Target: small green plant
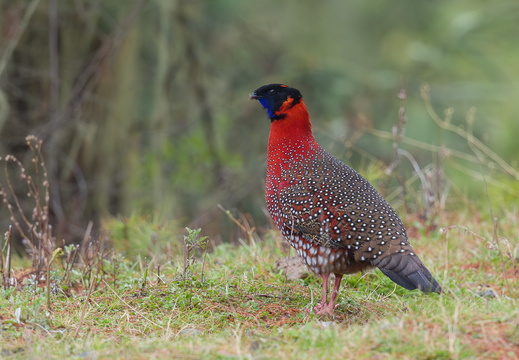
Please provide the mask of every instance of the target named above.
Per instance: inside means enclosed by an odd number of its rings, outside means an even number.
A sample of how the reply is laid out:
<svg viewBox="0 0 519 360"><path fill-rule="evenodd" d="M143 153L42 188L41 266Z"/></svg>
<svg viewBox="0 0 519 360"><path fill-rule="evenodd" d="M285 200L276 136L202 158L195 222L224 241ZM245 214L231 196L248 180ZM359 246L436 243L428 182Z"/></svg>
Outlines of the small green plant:
<svg viewBox="0 0 519 360"><path fill-rule="evenodd" d="M141 293L144 293L146 290L148 282L148 280L149 266L147 257L145 257L144 262L144 271L142 279L141 288Z"/></svg>
<svg viewBox="0 0 519 360"><path fill-rule="evenodd" d="M65 272L62 280L62 284L66 286L70 283L72 276L72 271L76 262L80 248L79 244L72 244L64 246L63 251L63 255L64 268Z"/></svg>
<svg viewBox="0 0 519 360"><path fill-rule="evenodd" d="M50 298L51 292L51 266L54 261L59 257L63 256L64 254L62 248L57 248L53 253L51 258L47 266L47 277L46 281L47 285L47 308L50 312L51 308L51 302Z"/></svg>
<svg viewBox="0 0 519 360"><path fill-rule="evenodd" d="M202 259L201 281L203 281L204 273L204 269L207 250L208 236L200 236L201 229L191 229L186 226L187 235L184 235L183 240L183 279L186 280L188 276L188 272L190 267L195 263L196 257L194 251L198 249L203 252Z"/></svg>

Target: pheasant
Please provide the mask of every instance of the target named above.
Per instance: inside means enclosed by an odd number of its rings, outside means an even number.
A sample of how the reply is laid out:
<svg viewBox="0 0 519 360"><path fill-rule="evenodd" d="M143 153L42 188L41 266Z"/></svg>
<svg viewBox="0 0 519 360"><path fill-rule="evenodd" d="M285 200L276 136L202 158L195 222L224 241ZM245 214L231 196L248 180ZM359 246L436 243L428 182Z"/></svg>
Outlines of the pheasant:
<svg viewBox="0 0 519 360"><path fill-rule="evenodd" d="M442 288L424 265L411 247L403 224L394 210L368 181L353 169L332 156L319 145L314 138L309 114L301 94L297 89L281 84L269 84L258 88L249 97L260 101L271 121L268 143L266 189L266 202L269 214L284 237L297 252L312 271L323 279L321 302L313 308L317 315L333 315L342 276L377 267L395 283L409 290L419 289L424 292L442 292ZM334 285L328 302L328 280L331 274L335 275Z"/></svg>

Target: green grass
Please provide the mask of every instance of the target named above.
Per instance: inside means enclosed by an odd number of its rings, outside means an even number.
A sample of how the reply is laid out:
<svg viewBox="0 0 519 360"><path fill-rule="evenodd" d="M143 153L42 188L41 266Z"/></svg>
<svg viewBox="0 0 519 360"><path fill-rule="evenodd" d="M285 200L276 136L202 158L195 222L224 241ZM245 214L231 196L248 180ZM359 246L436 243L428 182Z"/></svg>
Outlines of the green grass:
<svg viewBox="0 0 519 360"><path fill-rule="evenodd" d="M52 279L51 310L46 305L46 280L36 281L30 278L30 269L17 269L18 287L1 289L0 306L1 333L0 342L1 357L9 359L115 359L169 359L174 358L203 359L394 359L513 359L519 357L519 269L516 258L518 243L513 220L510 227L501 226L499 246L492 242L492 224L481 221L461 219L465 227L455 227L425 235L425 230L411 226L409 232L417 235L411 240L415 249L445 288L446 294L426 294L397 287L377 270L347 277L341 289L335 318L321 318L309 312L320 296L321 281L313 276L297 281L289 281L272 266L276 259L285 255L277 237L267 234L264 240L238 246L221 243L206 255L203 271L201 256L185 270L182 253L170 260L131 261L119 255L108 256L88 271L85 266L78 266L69 274L67 284L63 283L65 271L61 266L53 266ZM481 296L481 291L493 289L495 297ZM156 274L160 263L160 277Z"/></svg>

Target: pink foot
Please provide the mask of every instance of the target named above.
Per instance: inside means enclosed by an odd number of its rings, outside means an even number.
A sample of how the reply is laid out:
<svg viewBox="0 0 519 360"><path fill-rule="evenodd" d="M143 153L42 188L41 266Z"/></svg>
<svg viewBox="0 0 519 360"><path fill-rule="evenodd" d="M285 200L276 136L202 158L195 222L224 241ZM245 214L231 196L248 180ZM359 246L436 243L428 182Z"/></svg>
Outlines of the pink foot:
<svg viewBox="0 0 519 360"><path fill-rule="evenodd" d="M316 314L323 310L323 309L327 307L327 304L324 304L320 302L315 306L314 307L314 311Z"/></svg>
<svg viewBox="0 0 519 360"><path fill-rule="evenodd" d="M316 315L327 315L332 316L334 311L338 306L338 304L329 304L323 305L320 303L314 307L314 311Z"/></svg>

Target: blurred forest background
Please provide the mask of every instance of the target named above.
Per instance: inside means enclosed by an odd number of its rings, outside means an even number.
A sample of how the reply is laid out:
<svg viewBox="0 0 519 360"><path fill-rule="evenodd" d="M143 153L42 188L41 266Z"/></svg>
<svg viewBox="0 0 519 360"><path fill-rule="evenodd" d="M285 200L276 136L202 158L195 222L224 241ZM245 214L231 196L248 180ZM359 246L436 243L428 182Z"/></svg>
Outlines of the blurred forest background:
<svg viewBox="0 0 519 360"><path fill-rule="evenodd" d="M223 242L233 238L235 226L217 205L243 215L258 228L271 226L264 209L264 171L269 121L257 102L248 101L248 95L259 86L272 82L286 83L302 90L310 111L317 140L334 155L362 171L395 205L433 217L427 209L427 196L440 199L440 209L479 206L480 211L491 208L498 217L501 206L519 198L518 156L519 152L519 4L516 0L480 1L390 1L163 0L0 0L0 156L14 155L30 168L31 153L24 139L31 134L43 140L43 153L49 178L51 215L55 236L68 242L81 240L90 220L96 229L118 217L150 219L158 224L171 224L180 234L184 226L202 227L205 234ZM26 197L25 186L12 164L1 164L0 183L5 185L8 172L20 202L30 211L34 201ZM443 120L446 108L453 129L439 126L423 98L424 84L428 84L431 106ZM10 221L6 207L0 207L0 228L3 234ZM405 90L405 117L401 92ZM471 140L472 133L481 143Z"/></svg>

